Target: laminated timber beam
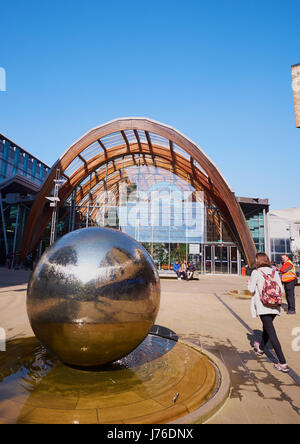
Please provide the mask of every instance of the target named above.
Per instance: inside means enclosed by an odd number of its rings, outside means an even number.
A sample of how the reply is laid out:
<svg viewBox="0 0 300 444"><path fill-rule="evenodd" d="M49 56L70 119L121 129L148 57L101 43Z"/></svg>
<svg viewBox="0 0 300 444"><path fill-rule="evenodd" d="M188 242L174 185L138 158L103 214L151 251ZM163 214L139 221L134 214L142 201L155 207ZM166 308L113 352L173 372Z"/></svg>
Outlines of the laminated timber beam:
<svg viewBox="0 0 300 444"><path fill-rule="evenodd" d="M70 194L83 175L82 170L84 170L85 177L91 172L95 170L101 156L102 165L130 153L135 161L135 154L141 154L144 158L148 154L157 158L166 155L162 146L155 146L154 142L142 143L137 131L144 131L152 140L152 134L156 135L169 141L169 157L173 170L177 172L177 167L183 166L183 160L173 148L175 144L187 153L188 157L193 159L200 167L202 171L198 170L199 177L204 176L203 181L199 180L199 186L212 184L207 192L214 196L226 220L227 224L232 229L249 265L254 265L256 249L246 220L234 194L219 170L198 145L170 126L145 118L121 118L104 124L89 131L69 147L51 168L50 172L34 202L27 224L22 251L23 255L34 249L39 240L41 223L39 219L49 212L46 207L46 197L51 195L55 173L58 167L63 175L71 163L88 147L97 141L103 150L100 155L86 161L87 165L75 172L65 184ZM100 140L105 137L118 132L124 144L107 148ZM131 143L124 131L131 131L135 134L137 143ZM193 181L198 182L192 171L185 172L193 177ZM191 171L191 163L187 161L189 165Z"/></svg>

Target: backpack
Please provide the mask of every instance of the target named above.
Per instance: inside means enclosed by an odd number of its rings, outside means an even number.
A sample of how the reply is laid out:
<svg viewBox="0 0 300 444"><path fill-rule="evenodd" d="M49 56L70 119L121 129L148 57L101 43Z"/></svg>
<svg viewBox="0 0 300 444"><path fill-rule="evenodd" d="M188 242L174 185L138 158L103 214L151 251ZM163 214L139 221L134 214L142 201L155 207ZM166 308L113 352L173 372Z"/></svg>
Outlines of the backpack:
<svg viewBox="0 0 300 444"><path fill-rule="evenodd" d="M272 307L281 306L282 302L282 293L281 288L277 281L275 279L275 270L273 270L271 275L266 274L260 270L264 278L264 284L260 298L261 302L267 307Z"/></svg>

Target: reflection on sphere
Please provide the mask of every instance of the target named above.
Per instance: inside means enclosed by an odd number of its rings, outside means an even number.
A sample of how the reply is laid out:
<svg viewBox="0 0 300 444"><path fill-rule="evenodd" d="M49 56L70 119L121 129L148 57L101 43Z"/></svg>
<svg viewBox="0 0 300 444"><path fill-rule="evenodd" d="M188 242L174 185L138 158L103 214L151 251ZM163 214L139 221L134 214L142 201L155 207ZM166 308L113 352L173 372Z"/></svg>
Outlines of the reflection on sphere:
<svg viewBox="0 0 300 444"><path fill-rule="evenodd" d="M155 321L159 309L160 287L158 274L148 253L138 242L120 231L103 228L86 228L69 233L57 241L43 254L33 273L28 287L27 308L29 319L34 333L44 345L65 363L76 366L98 366L117 360L131 352L144 340Z"/></svg>

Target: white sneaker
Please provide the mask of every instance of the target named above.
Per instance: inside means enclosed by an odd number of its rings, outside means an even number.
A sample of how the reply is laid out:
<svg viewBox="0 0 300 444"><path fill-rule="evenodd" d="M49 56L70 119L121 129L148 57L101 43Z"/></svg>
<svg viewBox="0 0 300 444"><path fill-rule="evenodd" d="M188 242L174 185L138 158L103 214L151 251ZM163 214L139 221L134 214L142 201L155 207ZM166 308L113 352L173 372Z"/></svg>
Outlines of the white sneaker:
<svg viewBox="0 0 300 444"><path fill-rule="evenodd" d="M288 373L290 370L289 366L287 364L283 364L277 363L278 364L274 364L274 368L285 373Z"/></svg>

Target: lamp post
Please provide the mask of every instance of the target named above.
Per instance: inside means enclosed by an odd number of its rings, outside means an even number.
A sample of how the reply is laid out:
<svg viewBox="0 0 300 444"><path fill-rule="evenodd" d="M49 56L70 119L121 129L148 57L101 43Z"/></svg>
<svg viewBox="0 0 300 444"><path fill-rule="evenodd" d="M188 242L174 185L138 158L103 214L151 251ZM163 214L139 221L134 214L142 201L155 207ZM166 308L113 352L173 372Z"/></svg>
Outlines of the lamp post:
<svg viewBox="0 0 300 444"><path fill-rule="evenodd" d="M50 207L53 207L51 224L50 241L50 247L55 241L56 233L57 213L57 204L60 200L58 196L59 187L64 183L64 180L60 179L59 180L60 175L60 171L61 170L57 169L56 174L56 179L54 179L54 196L50 196L46 197L50 202Z"/></svg>

